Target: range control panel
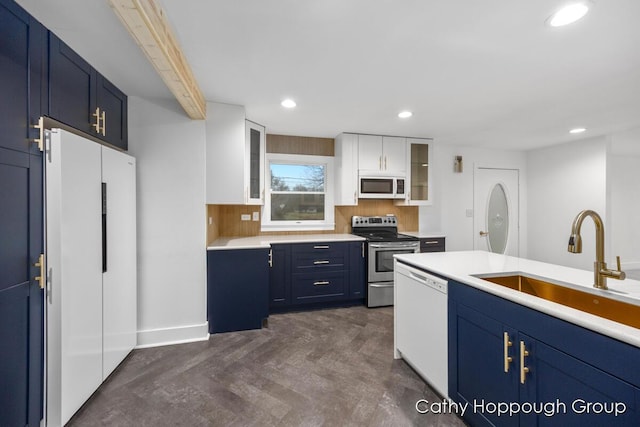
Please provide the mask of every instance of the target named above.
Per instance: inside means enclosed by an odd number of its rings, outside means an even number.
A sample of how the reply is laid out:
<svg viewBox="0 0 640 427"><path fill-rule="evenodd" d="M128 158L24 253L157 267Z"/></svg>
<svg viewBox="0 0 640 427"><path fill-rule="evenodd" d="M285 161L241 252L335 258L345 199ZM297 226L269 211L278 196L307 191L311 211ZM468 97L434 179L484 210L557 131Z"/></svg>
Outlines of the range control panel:
<svg viewBox="0 0 640 427"><path fill-rule="evenodd" d="M384 216L352 216L352 227L363 227L361 226L374 227L378 226L387 227L391 226L393 227L397 227L397 217L394 215L388 215Z"/></svg>

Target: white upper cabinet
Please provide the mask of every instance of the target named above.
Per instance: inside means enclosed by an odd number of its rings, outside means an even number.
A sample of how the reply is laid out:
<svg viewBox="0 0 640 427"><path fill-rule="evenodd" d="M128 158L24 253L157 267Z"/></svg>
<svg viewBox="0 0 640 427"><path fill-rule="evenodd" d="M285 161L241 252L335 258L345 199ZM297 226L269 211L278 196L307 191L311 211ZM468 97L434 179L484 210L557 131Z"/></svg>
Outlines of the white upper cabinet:
<svg viewBox="0 0 640 427"><path fill-rule="evenodd" d="M433 201L432 188L432 167L430 163L433 158L432 151L434 142L430 139L410 138L406 138L406 164L408 168L408 172L406 177L405 186L408 190L405 199L394 201L398 205L414 206L427 205L431 205Z"/></svg>
<svg viewBox="0 0 640 427"><path fill-rule="evenodd" d="M358 202L358 135L354 134L343 133L336 137L334 146L335 156L335 205L340 206L356 206Z"/></svg>
<svg viewBox="0 0 640 427"><path fill-rule="evenodd" d="M406 173L406 138L400 137L391 137L375 135L358 135L358 163L359 175L364 176L371 175L369 176L383 175L404 176Z"/></svg>
<svg viewBox="0 0 640 427"><path fill-rule="evenodd" d="M264 174L265 128L245 119L245 110L243 106L217 103L207 103L206 138L206 203L211 204L255 204L262 205L264 201Z"/></svg>

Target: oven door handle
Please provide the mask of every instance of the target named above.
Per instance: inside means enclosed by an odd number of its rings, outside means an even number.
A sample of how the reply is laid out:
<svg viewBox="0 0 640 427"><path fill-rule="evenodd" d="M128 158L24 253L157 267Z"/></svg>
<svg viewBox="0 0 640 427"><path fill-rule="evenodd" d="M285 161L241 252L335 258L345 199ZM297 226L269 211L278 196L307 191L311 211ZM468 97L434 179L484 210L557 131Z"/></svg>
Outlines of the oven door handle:
<svg viewBox="0 0 640 427"><path fill-rule="evenodd" d="M383 248L387 249L404 248L416 248L420 247L418 242L415 243L404 243L406 244L401 243L385 244L369 244L369 247L374 248Z"/></svg>
<svg viewBox="0 0 640 427"><path fill-rule="evenodd" d="M369 287L374 288L385 288L394 287L394 284L392 283L388 283L384 284L369 284Z"/></svg>

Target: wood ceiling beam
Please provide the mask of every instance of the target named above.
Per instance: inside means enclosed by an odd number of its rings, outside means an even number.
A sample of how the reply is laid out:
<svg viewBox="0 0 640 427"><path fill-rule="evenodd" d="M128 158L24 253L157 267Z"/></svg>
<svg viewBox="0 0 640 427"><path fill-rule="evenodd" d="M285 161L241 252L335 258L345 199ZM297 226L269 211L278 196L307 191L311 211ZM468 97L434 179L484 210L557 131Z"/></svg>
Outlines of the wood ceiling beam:
<svg viewBox="0 0 640 427"><path fill-rule="evenodd" d="M167 86L191 119L206 119L206 103L197 82L161 7L156 0L107 0L110 6L160 75Z"/></svg>

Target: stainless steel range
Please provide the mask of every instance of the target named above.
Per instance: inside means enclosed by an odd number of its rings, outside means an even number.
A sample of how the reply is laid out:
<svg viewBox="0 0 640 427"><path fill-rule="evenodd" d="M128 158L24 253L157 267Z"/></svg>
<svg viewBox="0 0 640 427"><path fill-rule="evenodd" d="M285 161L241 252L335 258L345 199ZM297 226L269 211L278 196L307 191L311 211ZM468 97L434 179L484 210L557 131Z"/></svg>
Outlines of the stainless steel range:
<svg viewBox="0 0 640 427"><path fill-rule="evenodd" d="M397 233L397 217L393 215L385 216L352 216L352 233L367 239L368 245L368 284L367 307L375 307L393 305L394 273L394 260L393 255L419 252L419 238Z"/></svg>

